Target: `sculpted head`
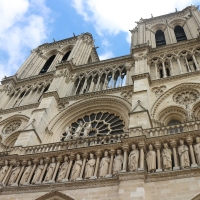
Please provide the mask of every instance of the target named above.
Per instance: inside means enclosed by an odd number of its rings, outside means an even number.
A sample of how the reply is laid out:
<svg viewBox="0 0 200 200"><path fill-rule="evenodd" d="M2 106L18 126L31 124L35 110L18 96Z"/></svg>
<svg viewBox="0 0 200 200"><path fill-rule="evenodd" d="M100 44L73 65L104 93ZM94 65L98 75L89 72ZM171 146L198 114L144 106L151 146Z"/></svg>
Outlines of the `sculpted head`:
<svg viewBox="0 0 200 200"><path fill-rule="evenodd" d="M77 154L76 157L77 160L80 160L80 154Z"/></svg>
<svg viewBox="0 0 200 200"><path fill-rule="evenodd" d="M121 155L121 150L117 150L117 155Z"/></svg>
<svg viewBox="0 0 200 200"><path fill-rule="evenodd" d="M150 143L149 148L149 150L153 150L153 147Z"/></svg>
<svg viewBox="0 0 200 200"><path fill-rule="evenodd" d="M180 139L180 141L179 139L180 145L184 145L184 141Z"/></svg>
<svg viewBox="0 0 200 200"><path fill-rule="evenodd" d="M196 137L196 142L197 144L200 143L200 137Z"/></svg>
<svg viewBox="0 0 200 200"><path fill-rule="evenodd" d="M164 143L164 148L167 149L168 148L168 144L166 143Z"/></svg>
<svg viewBox="0 0 200 200"><path fill-rule="evenodd" d="M92 153L90 153L90 159L93 159L94 158L94 154Z"/></svg>
<svg viewBox="0 0 200 200"><path fill-rule="evenodd" d="M29 159L28 164L28 166L31 166L31 161Z"/></svg>
<svg viewBox="0 0 200 200"><path fill-rule="evenodd" d="M68 157L66 155L64 158L65 163L67 160L68 162Z"/></svg>
<svg viewBox="0 0 200 200"><path fill-rule="evenodd" d="M105 151L104 154L105 157L109 156L108 155L108 151Z"/></svg>
<svg viewBox="0 0 200 200"><path fill-rule="evenodd" d="M40 159L40 165L44 164L43 163L43 159Z"/></svg>
<svg viewBox="0 0 200 200"><path fill-rule="evenodd" d="M134 144L132 144L131 148L132 146L132 150L135 150L136 149L136 145Z"/></svg>
<svg viewBox="0 0 200 200"><path fill-rule="evenodd" d="M20 162L16 162L16 165L17 167L20 166Z"/></svg>
<svg viewBox="0 0 200 200"><path fill-rule="evenodd" d="M52 163L55 163L55 158L53 156L52 161Z"/></svg>

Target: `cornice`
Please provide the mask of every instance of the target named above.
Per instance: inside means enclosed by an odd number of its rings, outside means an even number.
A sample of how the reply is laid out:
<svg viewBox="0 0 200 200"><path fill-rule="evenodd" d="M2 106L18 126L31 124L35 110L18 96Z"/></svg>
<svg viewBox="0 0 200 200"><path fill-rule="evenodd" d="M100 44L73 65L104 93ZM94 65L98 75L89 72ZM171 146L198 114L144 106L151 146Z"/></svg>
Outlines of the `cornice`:
<svg viewBox="0 0 200 200"><path fill-rule="evenodd" d="M147 78L149 83L151 82L151 78L149 73L144 73L140 74L136 74L132 76L131 77L133 81L133 82L137 80L141 80L142 79Z"/></svg>
<svg viewBox="0 0 200 200"><path fill-rule="evenodd" d="M8 109L4 110L1 109L0 112L0 114L5 114L19 111L31 109L36 108L38 107L40 103L36 103L32 104L26 105L21 106Z"/></svg>

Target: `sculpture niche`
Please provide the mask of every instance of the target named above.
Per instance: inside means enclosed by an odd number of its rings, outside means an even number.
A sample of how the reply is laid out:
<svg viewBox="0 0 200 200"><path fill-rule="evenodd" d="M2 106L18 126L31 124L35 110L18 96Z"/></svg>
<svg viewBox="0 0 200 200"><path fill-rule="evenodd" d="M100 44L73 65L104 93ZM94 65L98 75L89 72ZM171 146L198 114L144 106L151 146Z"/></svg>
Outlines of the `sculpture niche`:
<svg viewBox="0 0 200 200"><path fill-rule="evenodd" d="M149 172L151 173L156 171L156 153L153 149L153 147L150 143L149 148L149 150L146 156L147 164L148 168L148 172Z"/></svg>
<svg viewBox="0 0 200 200"><path fill-rule="evenodd" d="M166 170L172 170L172 158L171 160L172 151L168 148L168 144L166 143L164 143L164 148L162 152L163 164L163 169Z"/></svg>
<svg viewBox="0 0 200 200"><path fill-rule="evenodd" d="M136 145L134 144L132 144L132 150L129 155L129 161L128 163L130 171L133 171L138 170L138 166L139 152L136 148Z"/></svg>
<svg viewBox="0 0 200 200"><path fill-rule="evenodd" d="M110 162L110 158L108 154L108 151L106 151L104 152L104 156L101 160L100 165L100 171L99 175L100 179L101 177L105 177L108 173L109 166Z"/></svg>
<svg viewBox="0 0 200 200"><path fill-rule="evenodd" d="M115 175L121 171L122 169L123 161L124 159L122 155L120 154L122 154L121 150L117 150L117 156L115 156L113 164L113 175Z"/></svg>
<svg viewBox="0 0 200 200"><path fill-rule="evenodd" d="M8 162L9 161L5 160L5 165L1 168L0 173L0 182L1 184L9 168L8 166Z"/></svg>
<svg viewBox="0 0 200 200"><path fill-rule="evenodd" d="M196 137L196 145L194 145L194 150L196 157L197 163L200 167L200 137Z"/></svg>
<svg viewBox="0 0 200 200"><path fill-rule="evenodd" d="M8 184L10 186L16 186L16 184L15 183L20 172L21 167L20 166L20 162L18 162L16 163L16 167L15 167L11 170L11 174Z"/></svg>
<svg viewBox="0 0 200 200"><path fill-rule="evenodd" d="M32 182L32 184L40 184L40 180L39 180L41 175L44 168L43 159L40 159L40 163L35 171L34 176Z"/></svg>
<svg viewBox="0 0 200 200"><path fill-rule="evenodd" d="M47 169L47 172L44 180L43 183L52 182L53 182L52 178L56 167L55 158L52 158L52 161L49 165Z"/></svg>
<svg viewBox="0 0 200 200"><path fill-rule="evenodd" d="M96 160L94 158L94 154L92 153L90 153L90 158L86 164L85 172L85 176L86 180L87 178L91 178L94 174Z"/></svg>
<svg viewBox="0 0 200 200"><path fill-rule="evenodd" d="M30 183L27 182L30 174L32 170L32 168L31 161L28 161L28 166L26 167L22 177L20 181L20 185L27 185Z"/></svg>
<svg viewBox="0 0 200 200"><path fill-rule="evenodd" d="M64 180L66 176L67 171L69 166L69 160L67 156L65 156L64 159L64 163L60 166L58 175L57 182L62 182L62 180Z"/></svg>
<svg viewBox="0 0 200 200"><path fill-rule="evenodd" d="M82 165L82 161L79 154L76 155L76 160L73 166L71 175L71 179L69 180L73 181L77 179L78 178L79 178L81 170Z"/></svg>
<svg viewBox="0 0 200 200"><path fill-rule="evenodd" d="M178 152L180 159L180 166L181 168L185 168L190 167L190 161L189 157L188 148L185 144L184 146L184 141L182 140L180 140L180 146L178 148Z"/></svg>

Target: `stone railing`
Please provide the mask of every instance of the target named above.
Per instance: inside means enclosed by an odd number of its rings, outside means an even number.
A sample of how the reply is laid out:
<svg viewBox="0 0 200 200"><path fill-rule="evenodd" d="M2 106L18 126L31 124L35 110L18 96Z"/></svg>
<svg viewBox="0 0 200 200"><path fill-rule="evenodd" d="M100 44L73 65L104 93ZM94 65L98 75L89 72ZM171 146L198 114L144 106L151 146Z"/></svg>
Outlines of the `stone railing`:
<svg viewBox="0 0 200 200"><path fill-rule="evenodd" d="M139 131L141 135L141 131L142 131L142 134L147 136L148 137L154 137L168 135L180 133L185 132L200 130L200 121L191 121L193 122L189 122L182 124L174 125L172 126L158 127L150 129L146 129L140 131L138 130Z"/></svg>

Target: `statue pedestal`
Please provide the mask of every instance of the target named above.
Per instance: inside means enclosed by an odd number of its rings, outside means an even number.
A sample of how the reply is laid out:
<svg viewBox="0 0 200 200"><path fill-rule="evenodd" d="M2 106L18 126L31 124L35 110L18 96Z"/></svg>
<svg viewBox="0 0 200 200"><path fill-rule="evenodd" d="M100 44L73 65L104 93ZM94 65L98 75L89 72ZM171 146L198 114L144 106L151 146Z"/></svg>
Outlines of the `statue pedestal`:
<svg viewBox="0 0 200 200"><path fill-rule="evenodd" d="M112 174L108 174L104 177L109 178L113 177L112 176Z"/></svg>
<svg viewBox="0 0 200 200"><path fill-rule="evenodd" d="M64 183L62 182L69 182L69 180L67 179L64 179L60 182Z"/></svg>
<svg viewBox="0 0 200 200"><path fill-rule="evenodd" d="M28 185L30 185L30 183L26 182L24 183L22 184L27 186Z"/></svg>
<svg viewBox="0 0 200 200"><path fill-rule="evenodd" d="M180 168L178 165L177 167L173 167L173 170L179 170Z"/></svg>
<svg viewBox="0 0 200 200"><path fill-rule="evenodd" d="M162 169L156 169L156 172L162 172Z"/></svg>
<svg viewBox="0 0 200 200"><path fill-rule="evenodd" d="M82 178L80 178L80 177L75 180L79 181L84 179Z"/></svg>
<svg viewBox="0 0 200 200"><path fill-rule="evenodd" d="M138 168L138 171L144 171L144 168Z"/></svg>
<svg viewBox="0 0 200 200"><path fill-rule="evenodd" d="M198 167L198 165L196 164L191 164L191 167L194 168Z"/></svg>
<svg viewBox="0 0 200 200"><path fill-rule="evenodd" d="M39 181L34 184L36 185L40 185L42 183Z"/></svg>
<svg viewBox="0 0 200 200"><path fill-rule="evenodd" d="M121 170L120 173L124 173L128 171L125 170Z"/></svg>
<svg viewBox="0 0 200 200"><path fill-rule="evenodd" d="M97 179L97 177L96 176L92 176L88 179L94 180L92 179Z"/></svg>
<svg viewBox="0 0 200 200"><path fill-rule="evenodd" d="M55 180L50 180L46 183L55 183Z"/></svg>

